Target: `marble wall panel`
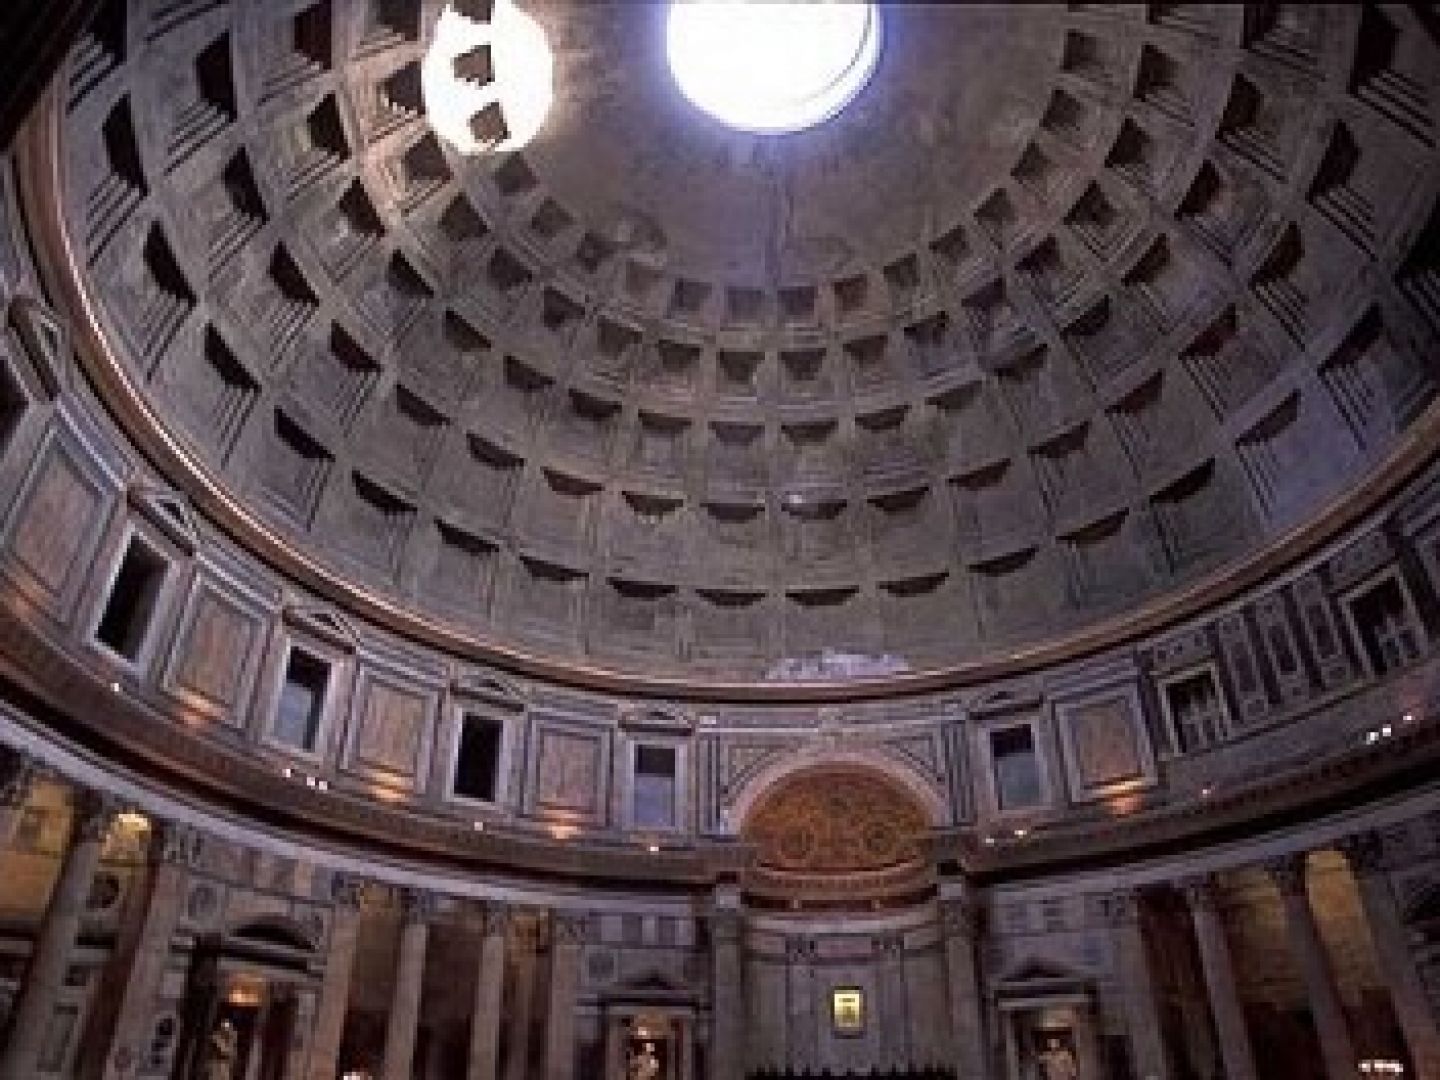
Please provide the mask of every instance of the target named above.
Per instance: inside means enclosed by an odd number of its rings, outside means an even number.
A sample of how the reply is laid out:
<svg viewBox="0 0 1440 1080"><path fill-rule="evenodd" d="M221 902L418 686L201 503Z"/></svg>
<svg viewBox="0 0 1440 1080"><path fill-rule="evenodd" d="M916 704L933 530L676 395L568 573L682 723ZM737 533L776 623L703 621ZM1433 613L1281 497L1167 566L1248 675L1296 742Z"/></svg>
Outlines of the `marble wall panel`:
<svg viewBox="0 0 1440 1080"><path fill-rule="evenodd" d="M265 637L264 617L254 606L217 579L202 573L195 578L180 619L179 629L162 680L163 687L190 708L228 724L240 723L240 713L250 694Z"/></svg>
<svg viewBox="0 0 1440 1080"><path fill-rule="evenodd" d="M75 601L95 554L107 506L104 485L90 454L70 438L53 431L42 443L0 538L3 559L17 572L23 588L44 605L62 610Z"/></svg>

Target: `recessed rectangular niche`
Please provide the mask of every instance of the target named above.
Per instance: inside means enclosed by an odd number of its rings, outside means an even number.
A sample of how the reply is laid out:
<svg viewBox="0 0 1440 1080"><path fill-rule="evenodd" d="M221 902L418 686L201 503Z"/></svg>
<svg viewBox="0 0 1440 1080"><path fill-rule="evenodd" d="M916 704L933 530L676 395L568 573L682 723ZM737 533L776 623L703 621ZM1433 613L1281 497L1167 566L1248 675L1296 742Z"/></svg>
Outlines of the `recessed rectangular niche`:
<svg viewBox="0 0 1440 1080"><path fill-rule="evenodd" d="M452 791L456 796L488 802L496 801L503 733L503 722L495 717L467 713L462 717L455 763Z"/></svg>
<svg viewBox="0 0 1440 1080"><path fill-rule="evenodd" d="M676 804L677 751L674 747L655 745L637 745L635 749L632 794L632 821L635 828L670 828L675 826Z"/></svg>
<svg viewBox="0 0 1440 1080"><path fill-rule="evenodd" d="M132 662L137 660L144 645L168 569L168 561L137 535L132 534L111 583L108 595L95 634L96 640L114 653Z"/></svg>
<svg viewBox="0 0 1440 1080"><path fill-rule="evenodd" d="M1039 762L1034 740L1033 728L1028 723L995 729L989 733L996 803L999 810L1006 812L1036 807L1043 802L1043 793Z"/></svg>
<svg viewBox="0 0 1440 1080"><path fill-rule="evenodd" d="M314 752L318 740L330 675L330 665L325 661L299 648L292 647L288 655L271 733L277 742L305 752Z"/></svg>

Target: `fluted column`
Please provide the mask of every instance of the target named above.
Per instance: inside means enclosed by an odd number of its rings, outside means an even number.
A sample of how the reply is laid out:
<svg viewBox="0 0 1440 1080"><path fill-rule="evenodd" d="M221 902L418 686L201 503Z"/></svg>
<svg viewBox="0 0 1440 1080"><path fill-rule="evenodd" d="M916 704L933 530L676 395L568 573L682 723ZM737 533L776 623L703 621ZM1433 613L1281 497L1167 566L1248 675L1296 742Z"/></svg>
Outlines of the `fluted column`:
<svg viewBox="0 0 1440 1080"><path fill-rule="evenodd" d="M980 924L980 908L970 888L965 882L944 882L941 887L940 912L944 939L950 1043L958 1080L985 1080L987 1073L987 1047L976 953Z"/></svg>
<svg viewBox="0 0 1440 1080"><path fill-rule="evenodd" d="M396 964L391 1008L388 1017L381 1080L411 1080L422 992L426 950L428 942L429 920L434 908L434 895L427 892L407 889L402 895L403 918Z"/></svg>
<svg viewBox="0 0 1440 1080"><path fill-rule="evenodd" d="M7 751L0 763L0 856L4 855L12 846L26 807L40 774L39 763L20 751Z"/></svg>
<svg viewBox="0 0 1440 1080"><path fill-rule="evenodd" d="M1329 1080L1348 1080L1356 1074L1357 1058L1332 970L1317 928L1306 888L1306 855L1298 852L1267 863L1266 868L1280 893L1290 948L1299 966L1320 1042L1326 1074Z"/></svg>
<svg viewBox="0 0 1440 1080"><path fill-rule="evenodd" d="M40 1050L75 945L86 902L103 849L104 841L118 809L111 800L85 793L78 798L70 842L37 935L12 1018L9 1042L0 1056L0 1080L31 1080L36 1075Z"/></svg>
<svg viewBox="0 0 1440 1080"><path fill-rule="evenodd" d="M1083 1005L1077 1006L1075 1012L1075 1028L1074 1032L1078 1080L1102 1080L1102 1059L1096 1027L1096 1015L1094 1003L1088 1001Z"/></svg>
<svg viewBox="0 0 1440 1080"><path fill-rule="evenodd" d="M1218 1037L1227 1080L1256 1080L1255 1060L1242 1009L1229 946L1226 936L1214 881L1208 874L1185 879L1180 883L1190 911L1212 1016Z"/></svg>
<svg viewBox="0 0 1440 1080"><path fill-rule="evenodd" d="M1125 1014L1136 1080L1168 1080L1170 1072L1158 1006L1158 999L1141 917L1141 899L1137 890L1127 889L1110 894L1109 905L1115 939Z"/></svg>
<svg viewBox="0 0 1440 1080"><path fill-rule="evenodd" d="M505 1080L526 1080L531 1075L530 1060L532 1017L538 938L538 928L532 919L528 918L514 928L515 976L513 1005L510 1017L510 1037L505 1069Z"/></svg>
<svg viewBox="0 0 1440 1080"><path fill-rule="evenodd" d="M712 969L710 1062L713 1080L741 1080L744 1074L743 1030L744 1016L742 940L743 922L738 891L726 889L717 894L709 925Z"/></svg>
<svg viewBox="0 0 1440 1080"><path fill-rule="evenodd" d="M505 942L509 919L507 906L498 902L486 901L481 908L482 932L475 998L472 1012L467 1080L497 1080L499 1040L504 980Z"/></svg>
<svg viewBox="0 0 1440 1080"><path fill-rule="evenodd" d="M150 1023L171 949L172 938L179 920L197 835L192 826L164 821L152 824L149 853L151 870L144 912L129 960L129 969L113 1013L113 1034L105 1053L102 1075L108 1080L132 1075L146 1051L150 1036Z"/></svg>
<svg viewBox="0 0 1440 1080"><path fill-rule="evenodd" d="M1390 993L1392 1005L1408 1047L1418 1080L1440 1080L1440 1034L1416 966L1399 906L1386 873L1384 842L1380 833L1368 831L1347 838L1339 845L1355 877L1371 938Z"/></svg>
<svg viewBox="0 0 1440 1080"><path fill-rule="evenodd" d="M346 874L337 874L332 878L331 891L333 910L324 970L312 1034L308 1070L309 1080L333 1080L338 1073L340 1048L349 1001L352 972L358 941L365 884L361 878Z"/></svg>
<svg viewBox="0 0 1440 1080"><path fill-rule="evenodd" d="M548 1001L545 1080L570 1080L574 1076L576 1041L575 1009L579 982L580 961L586 935L587 921L583 914L551 913L551 968Z"/></svg>

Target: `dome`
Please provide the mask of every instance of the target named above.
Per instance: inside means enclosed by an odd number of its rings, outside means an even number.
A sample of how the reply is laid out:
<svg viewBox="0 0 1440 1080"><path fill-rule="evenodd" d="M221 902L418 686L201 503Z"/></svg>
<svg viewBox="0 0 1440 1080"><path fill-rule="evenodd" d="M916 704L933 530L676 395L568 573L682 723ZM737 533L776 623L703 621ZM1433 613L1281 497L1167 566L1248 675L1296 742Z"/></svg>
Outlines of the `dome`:
<svg viewBox="0 0 1440 1080"><path fill-rule="evenodd" d="M1312 97L1317 65L1229 45L1250 33L1238 7L1177 16L1038 5L884 8L851 10L870 77L826 122L772 133L710 119L688 99L665 51L688 5L497 4L392 9L352 27L322 4L277 21L247 49L241 9L222 6L185 32L214 35L194 56L184 35L145 46L187 54L173 71L79 103L61 126L61 157L66 184L66 238L123 391L144 431L255 545L311 581L451 646L504 663L650 682L771 685L932 676L950 680L1022 657L1052 657L1117 639L1242 579L1266 550L1357 496L1432 393L1431 373L1388 345L1406 332L1375 266L1399 267L1430 213L1422 152L1397 125L1370 125ZM1361 355L1377 367L1374 396L1360 400L1341 374ZM1315 13L1302 31L1321 41L1334 14Z"/></svg>

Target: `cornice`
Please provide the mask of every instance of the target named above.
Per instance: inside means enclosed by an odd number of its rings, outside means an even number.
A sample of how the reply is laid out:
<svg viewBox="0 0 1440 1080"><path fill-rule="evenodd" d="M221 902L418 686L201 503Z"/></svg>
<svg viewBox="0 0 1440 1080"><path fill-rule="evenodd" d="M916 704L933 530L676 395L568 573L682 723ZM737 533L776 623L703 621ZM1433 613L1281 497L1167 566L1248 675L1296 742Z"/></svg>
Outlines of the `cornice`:
<svg viewBox="0 0 1440 1080"><path fill-rule="evenodd" d="M109 764L137 772L156 785L240 815L244 819L387 862L538 884L632 887L637 881L658 892L702 893L746 870L752 854L747 844L701 840L655 852L635 844L577 837L562 841L494 826L478 833L468 822L385 804L341 786L322 791L293 783L243 745L183 731L183 723L96 676L85 663L11 608L2 612L8 628L0 643L0 696L12 700L46 735L80 747ZM1425 723L1372 746L1360 745L1287 772L1268 775L1216 797L1163 806L1106 822L1051 826L1020 843L984 848L972 831L936 834L927 849L939 867L987 885L1178 857L1186 851L1336 815L1431 784L1440 760L1440 724Z"/></svg>

